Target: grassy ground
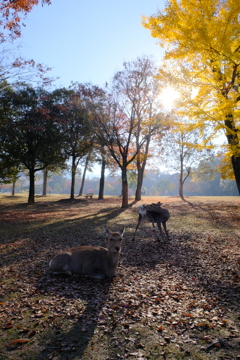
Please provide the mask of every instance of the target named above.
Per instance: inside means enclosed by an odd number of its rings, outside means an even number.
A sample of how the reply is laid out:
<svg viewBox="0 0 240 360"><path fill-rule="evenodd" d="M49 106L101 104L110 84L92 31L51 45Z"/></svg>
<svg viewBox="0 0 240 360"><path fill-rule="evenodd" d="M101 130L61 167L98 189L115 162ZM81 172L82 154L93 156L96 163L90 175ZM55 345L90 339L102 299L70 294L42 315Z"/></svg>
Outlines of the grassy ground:
<svg viewBox="0 0 240 360"><path fill-rule="evenodd" d="M67 196L36 197L35 205L27 205L27 195L13 196L0 195L0 266L1 270L0 285L0 360L43 360L47 359L60 360L88 359L96 360L133 359L240 360L240 350L240 198L236 197L188 197L183 202L177 197L144 197L138 204L130 197L129 209L121 209L121 199L117 197L107 197L103 200L79 198L70 202ZM106 246L102 225L118 232L125 225L126 230L121 258L116 277L112 280L97 280L76 276L51 276L46 273L49 261L56 252L67 247L85 244ZM170 241L163 240L158 242L149 222L141 225L133 243L132 238L137 221L137 207L143 203L158 202L163 202L163 206L169 210L171 215L167 225L169 231Z"/></svg>

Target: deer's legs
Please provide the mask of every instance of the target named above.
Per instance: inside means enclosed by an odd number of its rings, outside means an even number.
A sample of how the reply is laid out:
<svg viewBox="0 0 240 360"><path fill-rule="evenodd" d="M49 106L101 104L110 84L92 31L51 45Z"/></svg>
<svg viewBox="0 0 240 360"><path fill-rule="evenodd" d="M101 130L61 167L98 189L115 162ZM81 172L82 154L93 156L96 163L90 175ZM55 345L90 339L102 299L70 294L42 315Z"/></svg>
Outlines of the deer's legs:
<svg viewBox="0 0 240 360"><path fill-rule="evenodd" d="M169 240L168 232L167 231L166 226L166 222L164 222L162 223L166 234L167 239Z"/></svg>
<svg viewBox="0 0 240 360"><path fill-rule="evenodd" d="M142 218L141 214L139 214L138 223L135 230L134 235L132 239L132 241L135 240L135 236L138 228L141 223L143 218Z"/></svg>
<svg viewBox="0 0 240 360"><path fill-rule="evenodd" d="M162 240L163 240L163 235L161 225L161 223L157 223L158 228L160 232ZM159 240L160 240L160 239L159 238Z"/></svg>
<svg viewBox="0 0 240 360"><path fill-rule="evenodd" d="M158 240L160 241L160 238L158 233L157 232L156 228L154 224L154 221L152 221L152 224L155 232ZM161 229L160 230L161 232Z"/></svg>

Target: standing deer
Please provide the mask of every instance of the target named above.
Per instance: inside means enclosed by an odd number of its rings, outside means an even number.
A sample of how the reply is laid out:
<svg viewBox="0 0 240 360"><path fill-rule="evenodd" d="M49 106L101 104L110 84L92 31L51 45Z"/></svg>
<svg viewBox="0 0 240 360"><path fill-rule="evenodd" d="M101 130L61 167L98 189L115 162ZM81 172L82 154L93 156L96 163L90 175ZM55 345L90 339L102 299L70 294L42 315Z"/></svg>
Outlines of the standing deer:
<svg viewBox="0 0 240 360"><path fill-rule="evenodd" d="M167 231L166 227L166 223L170 216L169 212L167 209L161 208L162 203L158 202L157 204L145 205L143 205L139 206L138 211L139 214L138 223L136 227L134 235L132 240L135 240L135 236L138 228L143 219L144 220L151 222L152 224L158 240L160 240L158 233L157 234L156 228L154 224L156 223L160 231L162 239L163 237L161 226L162 223L167 239L169 240L168 232Z"/></svg>
<svg viewBox="0 0 240 360"><path fill-rule="evenodd" d="M103 228L108 240L108 249L98 246L81 246L68 249L59 253L50 261L49 266L48 273L53 274L64 274L73 275L71 274L87 275L94 278L101 279L107 277L111 278L115 275L121 249L123 236L125 230L124 228L119 232L112 232L106 228Z"/></svg>

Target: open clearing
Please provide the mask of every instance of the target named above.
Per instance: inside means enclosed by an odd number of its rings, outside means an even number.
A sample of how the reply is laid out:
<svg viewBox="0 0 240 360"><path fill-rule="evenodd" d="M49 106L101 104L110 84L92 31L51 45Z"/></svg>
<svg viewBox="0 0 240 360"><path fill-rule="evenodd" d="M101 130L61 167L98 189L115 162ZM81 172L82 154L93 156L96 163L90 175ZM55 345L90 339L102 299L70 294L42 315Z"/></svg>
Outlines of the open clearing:
<svg viewBox="0 0 240 360"><path fill-rule="evenodd" d="M144 197L137 203L130 197L128 209L121 209L121 199L117 197L107 197L103 200L79 198L70 202L66 196L37 197L34 205L26 205L27 197L0 195L0 267L1 271L0 288L0 360L11 360L75 360L80 359L91 360L139 359L234 360L240 360L240 197L188 197L183 202L177 197ZM102 229L103 225L114 231L126 227L121 258L116 277L112 280L98 280L77 276L51 276L46 273L49 261L55 253L64 248L80 245L107 245ZM134 243L132 239L138 216L137 209L138 205L161 201L171 214L167 226L171 240L158 242L150 223L141 224Z"/></svg>

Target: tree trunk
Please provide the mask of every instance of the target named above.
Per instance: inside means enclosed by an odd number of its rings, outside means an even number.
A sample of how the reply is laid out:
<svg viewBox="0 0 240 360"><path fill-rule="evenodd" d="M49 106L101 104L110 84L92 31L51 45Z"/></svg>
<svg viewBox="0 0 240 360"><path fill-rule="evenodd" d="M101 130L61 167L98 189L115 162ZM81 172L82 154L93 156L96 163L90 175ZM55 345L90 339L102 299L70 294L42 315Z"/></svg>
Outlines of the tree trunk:
<svg viewBox="0 0 240 360"><path fill-rule="evenodd" d="M139 159L140 154L137 155L137 172L138 176L137 185L135 196L135 201L140 201L141 199L142 189L144 173L146 165L148 152L149 152L149 148L151 137L152 136L148 135L144 153L144 159L141 165L141 161Z"/></svg>
<svg viewBox="0 0 240 360"><path fill-rule="evenodd" d="M43 169L43 188L42 195L45 196L47 195L47 181L48 171L47 167Z"/></svg>
<svg viewBox="0 0 240 360"><path fill-rule="evenodd" d="M35 198L34 200L35 190L35 172L33 167L29 169L29 174L30 182L29 189L28 204L34 204Z"/></svg>
<svg viewBox="0 0 240 360"><path fill-rule="evenodd" d="M127 174L127 170L126 166L122 166L121 168L122 172L122 208L128 208L128 187Z"/></svg>
<svg viewBox="0 0 240 360"><path fill-rule="evenodd" d="M73 154L72 158L72 162L71 175L71 184L70 199L73 200L74 198L75 183L76 167L75 161L75 157Z"/></svg>
<svg viewBox="0 0 240 360"><path fill-rule="evenodd" d="M141 199L141 193L143 178L142 168L140 167L138 167L137 170L137 186L135 194L135 201L140 201Z"/></svg>
<svg viewBox="0 0 240 360"><path fill-rule="evenodd" d="M239 131L236 127L235 124L232 114L228 114L230 115L227 115L225 121L225 125L229 130L226 131L226 135L230 148L235 148L239 150L240 146L239 139L238 135ZM240 157L233 155L231 158L232 165L236 183L238 188L239 196L240 194ZM233 151L236 152L236 151L237 150Z"/></svg>
<svg viewBox="0 0 240 360"><path fill-rule="evenodd" d="M191 169L189 168L186 169L186 175L184 174L183 165L183 159L181 156L181 166L180 170L179 187L179 195L182 200L184 200L183 189L184 184L186 180L190 175L191 171Z"/></svg>
<svg viewBox="0 0 240 360"><path fill-rule="evenodd" d="M183 175L184 177L183 170L183 157L181 153L180 158L180 170L179 185L179 197L183 200L184 200L183 189L184 182Z"/></svg>
<svg viewBox="0 0 240 360"><path fill-rule="evenodd" d="M183 178L183 170L182 167L180 171L179 186L179 197L183 200L184 200L183 189L183 183L184 185Z"/></svg>
<svg viewBox="0 0 240 360"><path fill-rule="evenodd" d="M82 180L79 192L79 196L80 196L82 195L84 186L86 173L89 159L88 160L88 156L87 156L84 169L83 173Z"/></svg>
<svg viewBox="0 0 240 360"><path fill-rule="evenodd" d="M137 172L137 185L135 195L135 201L139 201L141 200L141 196L142 178L142 173L141 162L140 157L141 159L141 155L140 151L139 151L136 158ZM139 138L141 130L139 129L141 129L140 125L140 121L138 121L137 131L136 142L137 149L139 145Z"/></svg>
<svg viewBox="0 0 240 360"><path fill-rule="evenodd" d="M16 181L13 181L12 186L12 196L16 195L15 194L15 189Z"/></svg>
<svg viewBox="0 0 240 360"><path fill-rule="evenodd" d="M240 196L240 157L232 156L232 158L231 159L234 173L237 186L239 194Z"/></svg>
<svg viewBox="0 0 240 360"><path fill-rule="evenodd" d="M102 158L101 173L99 188L99 194L98 199L100 200L104 199L104 189L105 175L106 161L103 154Z"/></svg>
<svg viewBox="0 0 240 360"><path fill-rule="evenodd" d="M183 182L180 177L179 186L179 197L183 200L184 200L183 191Z"/></svg>
<svg viewBox="0 0 240 360"><path fill-rule="evenodd" d="M82 195L82 186L80 185L78 196L78 197ZM82 171L80 168L80 184L82 184Z"/></svg>

